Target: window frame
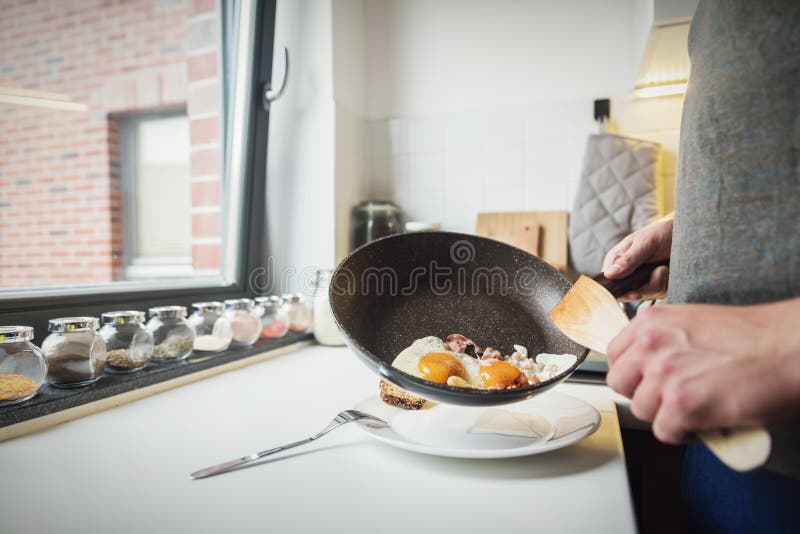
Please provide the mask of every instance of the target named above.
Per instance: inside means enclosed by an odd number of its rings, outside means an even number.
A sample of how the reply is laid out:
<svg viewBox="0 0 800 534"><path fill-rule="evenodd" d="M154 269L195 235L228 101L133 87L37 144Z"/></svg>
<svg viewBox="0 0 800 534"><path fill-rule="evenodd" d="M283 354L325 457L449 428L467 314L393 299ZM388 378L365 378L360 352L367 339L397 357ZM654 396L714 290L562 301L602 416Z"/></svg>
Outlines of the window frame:
<svg viewBox="0 0 800 534"><path fill-rule="evenodd" d="M33 326L36 342L40 343L47 335L47 323L50 318L72 316L99 316L104 312L116 309L135 309L144 311L153 306L169 304L187 305L198 300L220 300L253 296L249 284L249 274L264 266L267 257L265 223L266 219L266 167L269 114L262 105L261 93L271 80L274 45L276 0L253 0L251 21L253 25L250 60L247 66L245 94L247 108L243 118L245 135L241 138L239 175L231 178L242 180L238 232L224 234L227 242L222 250L225 256L234 240L237 245L236 253L237 265L233 272L234 282L224 284L204 282L178 288L133 289L123 286L115 289L110 285L95 291L87 287L86 292L37 296L34 289L30 297L0 299L0 324ZM225 32L229 27L225 16L231 11L222 6L223 39L231 39ZM228 84L226 79L222 84L225 92ZM230 190L230 181L224 189ZM230 125L226 124L225 131L229 131ZM227 152L224 159L232 158Z"/></svg>

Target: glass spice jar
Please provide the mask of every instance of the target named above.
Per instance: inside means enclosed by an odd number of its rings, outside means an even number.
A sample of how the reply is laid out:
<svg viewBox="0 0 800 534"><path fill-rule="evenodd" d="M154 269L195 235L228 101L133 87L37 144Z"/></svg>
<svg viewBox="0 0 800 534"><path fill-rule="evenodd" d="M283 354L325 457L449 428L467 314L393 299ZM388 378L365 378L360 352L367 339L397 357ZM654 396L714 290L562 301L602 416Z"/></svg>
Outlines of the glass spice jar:
<svg viewBox="0 0 800 534"><path fill-rule="evenodd" d="M385 236L396 234L402 231L402 214L399 207L391 202L379 201L365 201L353 207L351 214L351 251L364 244Z"/></svg>
<svg viewBox="0 0 800 534"><path fill-rule="evenodd" d="M104 341L97 331L100 322L94 317L69 317L50 319L48 326L49 334L42 344L42 349L48 365L47 379L52 386L70 388L88 385L99 379L105 366L106 346Z"/></svg>
<svg viewBox="0 0 800 534"><path fill-rule="evenodd" d="M144 326L145 313L140 311L115 311L103 313L101 317L102 327L99 332L106 344L106 360L105 371L113 373L124 373L133 372L144 368L153 356L154 348L153 336Z"/></svg>
<svg viewBox="0 0 800 534"><path fill-rule="evenodd" d="M318 269L317 274L314 294L313 297L313 333L316 341L322 345L335 346L341 346L345 344L334 319L329 298L329 291L333 270L329 269Z"/></svg>
<svg viewBox="0 0 800 534"><path fill-rule="evenodd" d="M226 309L225 316L230 320L233 339L233 344L237 346L250 346L258 339L261 329L261 320L254 308L254 304L252 300L247 298L225 300L225 305Z"/></svg>
<svg viewBox="0 0 800 534"><path fill-rule="evenodd" d="M307 306L305 298L299 294L287 294L283 296L284 302L284 308L286 309L289 319L289 330L300 333L306 332L310 329L312 320L312 314L310 308Z"/></svg>
<svg viewBox="0 0 800 534"><path fill-rule="evenodd" d="M42 351L32 343L33 335L33 328L26 326L0 326L0 406L19 403L34 397L44 384L47 371L47 365Z"/></svg>
<svg viewBox="0 0 800 534"><path fill-rule="evenodd" d="M151 361L159 363L184 360L191 354L195 337L194 331L186 319L186 308L182 306L163 306L150 308L148 312L150 318L146 325L147 330L153 335L154 349Z"/></svg>
<svg viewBox="0 0 800 534"><path fill-rule="evenodd" d="M218 352L226 350L230 345L232 338L231 321L224 314L225 305L220 302L198 302L191 305L196 309L187 321L193 329L195 334L193 350L200 352Z"/></svg>
<svg viewBox="0 0 800 534"><path fill-rule="evenodd" d="M282 298L278 296L269 296L265 297L257 297L255 300L259 308L261 319L261 325L260 338L278 338L282 337L287 333L289 321L288 312L283 306L284 302Z"/></svg>

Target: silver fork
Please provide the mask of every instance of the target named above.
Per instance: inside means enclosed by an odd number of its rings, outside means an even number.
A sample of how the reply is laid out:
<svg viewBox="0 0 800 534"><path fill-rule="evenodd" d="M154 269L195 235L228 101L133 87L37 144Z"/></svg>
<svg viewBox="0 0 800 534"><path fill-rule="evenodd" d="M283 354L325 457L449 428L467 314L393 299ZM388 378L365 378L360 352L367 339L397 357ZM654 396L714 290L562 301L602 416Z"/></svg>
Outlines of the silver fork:
<svg viewBox="0 0 800 534"><path fill-rule="evenodd" d="M305 439L270 449L258 452L193 472L190 476L194 480L224 473L253 462L267 456L312 442L336 428L353 421L367 420L367 425L372 428L379 428L389 426L386 422L375 416L355 410L346 410L337 414L329 424L316 434Z"/></svg>

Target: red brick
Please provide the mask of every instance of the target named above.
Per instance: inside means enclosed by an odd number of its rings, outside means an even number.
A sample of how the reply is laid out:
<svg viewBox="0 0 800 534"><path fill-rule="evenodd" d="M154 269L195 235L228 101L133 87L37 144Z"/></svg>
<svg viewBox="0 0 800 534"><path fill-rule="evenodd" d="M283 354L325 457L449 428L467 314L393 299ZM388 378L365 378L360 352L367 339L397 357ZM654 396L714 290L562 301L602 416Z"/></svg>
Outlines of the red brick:
<svg viewBox="0 0 800 534"><path fill-rule="evenodd" d="M192 176L198 176L217 175L220 171L220 158L219 149L207 149L203 150L193 151L191 155L190 166Z"/></svg>
<svg viewBox="0 0 800 534"><path fill-rule="evenodd" d="M210 12L214 12L216 9L216 4L215 0L191 0L191 4L190 11L192 15L196 15Z"/></svg>
<svg viewBox="0 0 800 534"><path fill-rule="evenodd" d="M219 121L217 117L209 117L207 118L190 120L190 139L192 144L205 144L218 141L220 136L219 127Z"/></svg>
<svg viewBox="0 0 800 534"><path fill-rule="evenodd" d="M219 269L221 257L221 246L218 244L194 244L192 248L193 267L196 269Z"/></svg>
<svg viewBox="0 0 800 534"><path fill-rule="evenodd" d="M192 206L216 206L220 205L221 189L221 183L215 180L216 181L199 182L191 184Z"/></svg>
<svg viewBox="0 0 800 534"><path fill-rule="evenodd" d="M220 236L221 232L220 218L219 213L201 213L192 215L192 237L197 238L216 237Z"/></svg>
<svg viewBox="0 0 800 534"><path fill-rule="evenodd" d="M220 99L220 91L219 84L204 85L199 87L190 88L189 91L187 105L187 111L190 116L203 113L215 112L219 112L221 106Z"/></svg>
<svg viewBox="0 0 800 534"><path fill-rule="evenodd" d="M190 57L188 60L188 77L189 81L196 81L204 79L217 77L217 52L210 52L206 54Z"/></svg>

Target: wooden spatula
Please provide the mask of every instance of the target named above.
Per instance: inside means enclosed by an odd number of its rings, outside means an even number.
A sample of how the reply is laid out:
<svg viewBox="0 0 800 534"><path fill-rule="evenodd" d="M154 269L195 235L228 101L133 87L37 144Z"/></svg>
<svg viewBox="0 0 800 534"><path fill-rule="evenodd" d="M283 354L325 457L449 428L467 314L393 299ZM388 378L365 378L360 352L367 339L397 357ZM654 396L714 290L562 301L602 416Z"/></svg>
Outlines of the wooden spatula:
<svg viewBox="0 0 800 534"><path fill-rule="evenodd" d="M597 281L582 275L563 298L549 313L550 319L565 335L577 343L601 353L606 353L608 343L630 322L615 298L646 282L655 267L667 262L642 265L620 284L604 278ZM748 471L761 466L767 461L771 450L771 437L765 429L758 427L699 432L699 437L723 463L738 471Z"/></svg>

